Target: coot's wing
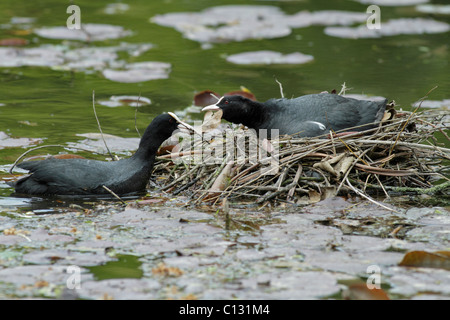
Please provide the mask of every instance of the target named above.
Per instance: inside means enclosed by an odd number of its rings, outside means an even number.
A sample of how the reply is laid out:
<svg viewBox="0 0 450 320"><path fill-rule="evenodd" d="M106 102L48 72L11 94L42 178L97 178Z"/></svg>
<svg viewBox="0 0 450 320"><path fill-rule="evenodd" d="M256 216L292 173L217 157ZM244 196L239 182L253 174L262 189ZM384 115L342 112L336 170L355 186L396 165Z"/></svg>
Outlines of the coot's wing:
<svg viewBox="0 0 450 320"><path fill-rule="evenodd" d="M279 99L270 101L267 113L271 115L267 117L264 126L272 128L280 128L280 134L297 134L300 136L315 136L323 134L331 130L337 131L367 124L378 123L382 118L386 107L387 99L382 101L375 101L359 100L345 97L335 94L330 94L323 93L302 96L294 99ZM365 130L372 127L372 125L368 125L353 130L358 131ZM326 127L323 131L321 124Z"/></svg>
<svg viewBox="0 0 450 320"><path fill-rule="evenodd" d="M386 107L387 99L380 101L375 101L361 100L343 97L338 95L328 95L335 99L335 107L330 106L329 108L323 108L323 112L327 113L327 126L335 131L341 130L354 127L359 127L351 130L360 131L367 130L380 122L383 117Z"/></svg>
<svg viewBox="0 0 450 320"><path fill-rule="evenodd" d="M293 135L303 137L310 137L319 136L328 133L329 128L326 124L326 112L322 109L324 105L331 105L330 101L324 101L320 98L314 97L314 95L300 97L293 99L273 99L266 102L263 110L265 117L264 121L258 129L269 129L267 136L272 137L276 136L277 132L272 130L278 130L279 135Z"/></svg>

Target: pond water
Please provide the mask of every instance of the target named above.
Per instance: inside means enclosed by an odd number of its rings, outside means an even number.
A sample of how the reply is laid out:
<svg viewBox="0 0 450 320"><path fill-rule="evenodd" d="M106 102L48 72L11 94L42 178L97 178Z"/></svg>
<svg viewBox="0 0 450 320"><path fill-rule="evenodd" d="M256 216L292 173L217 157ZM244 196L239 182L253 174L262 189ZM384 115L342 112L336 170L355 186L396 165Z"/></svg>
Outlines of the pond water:
<svg viewBox="0 0 450 320"><path fill-rule="evenodd" d="M233 8L228 1L215 1L213 6L207 1L137 1L132 4L103 1L79 1L80 19L92 41L86 43L86 34L65 28L70 15L65 4L54 1L27 2L4 0L0 5L0 40L14 40L22 46L0 46L0 59L0 174L5 177L11 165L27 148L40 144L60 144L92 150L102 148L103 142L86 139L99 132L92 106L92 97L95 90L96 108L103 132L125 138L107 140L111 150L125 156L136 147L138 139L134 124L142 131L156 114L174 110L191 119L201 119L201 113L183 113L192 103L195 93L207 89L223 93L246 87L262 101L281 95L276 79L281 82L286 97L296 96L341 88L345 82L351 93L385 97L396 102L401 108L408 109L431 89L438 86L429 96L429 105L448 109L450 86L447 32L421 34L424 30L431 33L433 28L419 22L406 27L419 34L405 34L356 39L327 36L329 28L355 28L365 25L368 5L350 1L233 1ZM387 30L390 23L399 19L421 19L449 26L450 18L443 10L434 13L440 5L381 6L381 30ZM9 197L13 190L1 179L0 184L1 208L30 207L30 199ZM113 99L118 96L140 96L141 106L137 109ZM36 150L32 155L62 152L61 148ZM107 25L97 38L95 25ZM399 26L390 32L406 33ZM138 71L127 75L122 72L134 68ZM44 206L39 200L33 200L33 206Z"/></svg>
<svg viewBox="0 0 450 320"><path fill-rule="evenodd" d="M128 35L117 39L93 42L89 45L76 40L68 41L40 37L33 32L36 28L65 26L69 16L66 4L55 1L42 1L35 3L5 0L0 3L0 38L22 38L30 43L18 49L42 47L46 45L64 46L65 56L81 47L107 47L152 44L151 48L135 56L125 50L114 53L118 56L115 61L123 60L127 63L150 61L169 63L171 68L168 78L134 83L123 83L109 80L104 77L101 68L89 68L85 70L59 70L57 64L50 67L1 67L0 106L1 130L12 137L41 138L47 144L62 144L80 140L75 134L99 131L92 109L92 91L97 100L108 100L111 96L130 95L148 97L153 103L139 108L137 118L138 128L145 128L152 118L161 112L182 110L191 105L195 92L208 89L223 93L245 86L261 101L281 95L275 78L283 84L284 92L287 97L335 89L339 90L343 83L352 88L350 93L383 96L395 101L402 107L408 109L432 88L438 86L430 96L430 100L443 100L449 98L448 32L429 34L388 36L375 39L346 39L325 35L323 26L316 24L299 28L292 27L288 35L270 39L254 39L207 44L187 39L178 30L151 22L155 16L176 12L200 12L212 6L209 1L136 1L121 10L117 7L114 14L107 14L108 1L79 1L82 23L122 26ZM316 11L335 10L365 14L367 5L351 1L234 1L233 4L262 5L275 7L285 15L293 15L303 10ZM312 56L314 60L304 64L245 65L229 63L225 57L235 54L261 50L269 50L289 54L296 52ZM103 132L124 137L137 137L134 127L134 108L124 107L110 108L96 105ZM381 11L382 22L398 18L425 18L449 23L449 15L422 13L413 6L382 6ZM1 148L0 166L10 164L23 152L23 148ZM215 1L214 6L230 4L230 1ZM51 60L50 53L44 56Z"/></svg>
<svg viewBox="0 0 450 320"><path fill-rule="evenodd" d="M118 150L121 155L129 154L138 139L134 123L142 131L156 115L167 111L177 112L190 120L203 118L201 114L184 111L192 105L195 93L208 89L220 93L236 90L243 86L252 92L261 101L280 96L279 80L283 85L284 96L289 97L341 89L342 84L351 89L347 93L386 97L407 111L433 88L438 87L429 94L430 105L448 110L450 93L448 28L450 21L448 7L437 9L444 1L432 1L431 5L381 5L381 29L384 22L420 18L376 38L355 38L352 30L338 30L351 35L347 37L334 36L332 28L355 27L365 24L367 3L343 0L269 1L227 1L189 0L125 1L121 2L80 0L75 3L81 8L81 24L104 24L118 27L105 31L107 40L95 40L93 29L84 29L91 33L90 41L54 38L60 26L67 39L66 22L71 13L66 13L67 2L52 0L33 1L21 0L2 0L0 4L0 40L7 39L0 48L0 178L0 215L16 212L19 217L31 210L36 214L50 213L59 203L11 196L13 190L6 183L9 168L26 149L37 144L57 144L77 146L91 134L99 132L92 105L93 93L95 91L96 111L104 133L132 139L115 142L120 146L127 145L126 151ZM264 50L274 52L259 57L261 64L235 63L241 53ZM113 96L141 96L142 104L137 109L127 104L119 105ZM229 4L263 6L222 12L207 8ZM236 29L252 10L261 10L250 24ZM61 148L36 150L32 155L61 152ZM175 17L170 14L191 12L194 18L181 14ZM265 30L260 28L261 21L269 25ZM448 140L439 140L449 148ZM305 10L311 13L298 13Z"/></svg>

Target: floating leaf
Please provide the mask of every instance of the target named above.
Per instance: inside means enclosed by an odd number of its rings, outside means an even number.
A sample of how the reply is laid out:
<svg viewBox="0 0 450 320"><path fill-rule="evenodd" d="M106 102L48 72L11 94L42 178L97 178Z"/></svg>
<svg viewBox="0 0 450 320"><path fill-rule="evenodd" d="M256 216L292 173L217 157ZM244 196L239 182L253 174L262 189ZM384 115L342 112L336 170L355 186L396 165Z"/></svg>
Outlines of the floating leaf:
<svg viewBox="0 0 450 320"><path fill-rule="evenodd" d="M293 28L307 27L313 25L350 25L356 22L364 22L367 18L367 14L360 12L353 12L328 10L313 12L302 11L292 15L285 14L279 8L274 6L252 5L226 5L208 8L200 12L184 12L170 13L154 16L150 21L161 25L171 27L182 33L186 38L203 43L207 43L237 41L242 41L250 39L268 39L284 37L290 35Z"/></svg>
<svg viewBox="0 0 450 320"><path fill-rule="evenodd" d="M105 14L110 14L110 15L123 13L127 11L128 11L130 6L128 4L120 3L110 3L112 4L108 4L104 10L103 10Z"/></svg>
<svg viewBox="0 0 450 320"><path fill-rule="evenodd" d="M134 83L147 81L151 80L162 79L168 79L171 66L169 63L157 62L140 62L138 63L127 64L124 69L107 69L103 70L103 74L107 79L118 82L127 83Z"/></svg>
<svg viewBox="0 0 450 320"><path fill-rule="evenodd" d="M34 66L45 66L50 67L62 64L64 63L64 57L61 51L55 47L49 46L50 47L28 48L0 48L0 67L11 67Z"/></svg>
<svg viewBox="0 0 450 320"><path fill-rule="evenodd" d="M205 90L195 94L194 99L194 105L197 106L206 106L214 104L220 99L220 95L210 90Z"/></svg>
<svg viewBox="0 0 450 320"><path fill-rule="evenodd" d="M223 96L211 90L205 90L195 94L194 99L194 105L197 106L206 106L215 104ZM228 92L223 95L224 96L239 95L245 97L254 101L256 101L256 97L255 96L251 91L244 87L241 87L241 89Z"/></svg>
<svg viewBox="0 0 450 320"><path fill-rule="evenodd" d="M103 134L103 137L111 152L120 153L129 153L127 152L132 151L137 150L140 139L138 138L124 138L112 135L107 134ZM100 153L106 153L107 151L104 144L101 133L88 133L86 134L77 134L77 136L81 136L87 138L77 143L71 142L68 143L69 148L72 147L90 150L90 151Z"/></svg>
<svg viewBox="0 0 450 320"><path fill-rule="evenodd" d="M388 296L384 290L375 288L371 289L368 288L366 283L357 283L355 284L349 285L347 290L343 293L344 298L350 300L390 300Z"/></svg>
<svg viewBox="0 0 450 320"><path fill-rule="evenodd" d="M23 147L40 143L42 142L42 139L32 138L13 138L9 137L5 132L0 131L0 149L2 149L8 147Z"/></svg>
<svg viewBox="0 0 450 320"><path fill-rule="evenodd" d="M450 5L427 4L426 4L422 5L420 5L416 6L416 10L423 13L434 14L445 14L449 15L450 13Z"/></svg>
<svg viewBox="0 0 450 320"><path fill-rule="evenodd" d="M379 38L385 36L392 36L406 34L408 35L413 34L422 34L443 33L450 30L450 25L444 22L432 20L433 19L413 18L402 18L398 19L394 19L383 23L381 29L369 29L365 24L354 28L348 27L327 27L324 31L327 35L336 37L353 39L366 38Z"/></svg>
<svg viewBox="0 0 450 320"><path fill-rule="evenodd" d="M77 40L86 41L101 41L111 39L116 39L121 38L127 36L131 34L131 32L126 30L120 26L116 26L105 24L82 24L82 29L69 29L66 27L46 27L35 29L34 32L41 37L51 39Z"/></svg>
<svg viewBox="0 0 450 320"><path fill-rule="evenodd" d="M388 6L407 6L419 4L428 2L430 0L355 0L363 4L371 5Z"/></svg>
<svg viewBox="0 0 450 320"><path fill-rule="evenodd" d="M12 17L10 20L10 22L11 24L20 25L32 24L33 23L37 20L36 19L35 17Z"/></svg>
<svg viewBox="0 0 450 320"><path fill-rule="evenodd" d="M426 108L430 108L447 110L450 109L450 99L445 99L440 101L434 100L430 100L418 101L411 105L414 107L418 106L420 104L421 107Z"/></svg>
<svg viewBox="0 0 450 320"><path fill-rule="evenodd" d="M182 275L183 275L184 272L180 269L177 267L173 267L167 266L163 263L159 263L156 267L152 269L152 273L155 275L169 277L178 277Z"/></svg>
<svg viewBox="0 0 450 320"><path fill-rule="evenodd" d="M20 36L26 36L32 33L32 30L28 29L26 30L12 30L9 32L13 35Z"/></svg>
<svg viewBox="0 0 450 320"><path fill-rule="evenodd" d="M23 46L28 44L29 42L28 40L21 38L8 38L6 39L1 39L0 42L0 46Z"/></svg>
<svg viewBox="0 0 450 320"><path fill-rule="evenodd" d="M238 91L233 91L225 93L224 96L239 95L247 98L251 100L256 101L256 99L255 95L248 90L236 90Z"/></svg>
<svg viewBox="0 0 450 320"><path fill-rule="evenodd" d="M0 67L44 66L50 67L54 70L72 70L90 72L100 70L113 66L116 68L119 66L126 68L130 68L123 60L118 60L118 52L125 52L134 57L138 56L152 48L152 44L125 44L123 43L117 46L105 47L93 47L79 48L75 49L67 46L59 45L44 45L34 48L8 48L10 47L0 48Z"/></svg>
<svg viewBox="0 0 450 320"><path fill-rule="evenodd" d="M378 101L383 101L387 98L380 96L370 96L363 94L344 94L343 96L360 100Z"/></svg>
<svg viewBox="0 0 450 320"><path fill-rule="evenodd" d="M231 55L226 58L227 61L232 63L239 64L247 65L252 64L301 64L309 62L313 60L313 56L303 54L299 52L295 52L290 54L282 55L284 54L278 52L266 50L258 51L247 52Z"/></svg>
<svg viewBox="0 0 450 320"><path fill-rule="evenodd" d="M402 260L399 264L401 266L414 267L435 268L439 268L443 269L450 270L450 251L438 251L434 252L420 251L413 251L406 253Z"/></svg>
<svg viewBox="0 0 450 320"><path fill-rule="evenodd" d="M21 120L17 122L24 125L33 126L35 126L39 125L35 122L31 122L27 120Z"/></svg>
<svg viewBox="0 0 450 320"><path fill-rule="evenodd" d="M148 98L140 96L111 96L109 100L102 100L98 101L99 104L104 106L111 107L125 106L125 105L133 107L138 107L151 104L151 100Z"/></svg>

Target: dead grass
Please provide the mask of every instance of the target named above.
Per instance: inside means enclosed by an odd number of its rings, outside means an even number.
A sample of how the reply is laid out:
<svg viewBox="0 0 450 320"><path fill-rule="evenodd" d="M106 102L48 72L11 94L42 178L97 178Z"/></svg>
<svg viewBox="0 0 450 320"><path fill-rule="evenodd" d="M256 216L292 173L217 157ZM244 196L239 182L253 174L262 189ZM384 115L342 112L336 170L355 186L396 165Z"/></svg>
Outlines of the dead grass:
<svg viewBox="0 0 450 320"><path fill-rule="evenodd" d="M431 194L448 193L450 184L449 173L450 150L439 143L436 138L437 133L450 141L446 132L448 128L448 116L445 111L430 111L418 113L414 112L397 112L393 118L377 128L358 133L342 136L335 135L315 138L297 138L286 136L271 141L272 145L278 146L278 151L276 165L269 174L266 168L271 156L252 163L247 153L245 161L237 160L229 157L224 151L221 164L194 161L193 152L182 152L158 157L153 174L161 190L177 195L187 196L190 204L198 204L204 201L215 204L224 199L261 204L268 202L287 202L299 204L309 204L335 195L356 194L382 206L371 197L375 194L389 198L393 194L420 193ZM226 139L234 139L245 133L243 128L236 128L232 137L227 136L224 140L214 142L226 144ZM202 142L203 151L211 147L210 143ZM176 155L183 162L172 161Z"/></svg>

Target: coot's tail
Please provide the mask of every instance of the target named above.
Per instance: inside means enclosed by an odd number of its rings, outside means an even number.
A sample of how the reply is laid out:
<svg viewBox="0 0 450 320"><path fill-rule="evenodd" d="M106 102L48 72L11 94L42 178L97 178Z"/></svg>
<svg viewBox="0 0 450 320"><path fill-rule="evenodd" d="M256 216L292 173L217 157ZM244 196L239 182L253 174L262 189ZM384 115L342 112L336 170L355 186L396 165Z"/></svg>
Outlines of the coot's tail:
<svg viewBox="0 0 450 320"><path fill-rule="evenodd" d="M363 131L374 127L379 125L383 118L385 113L388 100L384 99L379 101L373 101L361 100L359 106L358 111L360 115L360 121L355 126L360 126L357 131ZM362 125L367 124L366 127Z"/></svg>
<svg viewBox="0 0 450 320"><path fill-rule="evenodd" d="M28 194L41 195L46 194L48 187L47 185L33 179L32 179L30 175L21 178L14 183L15 192L19 194Z"/></svg>

